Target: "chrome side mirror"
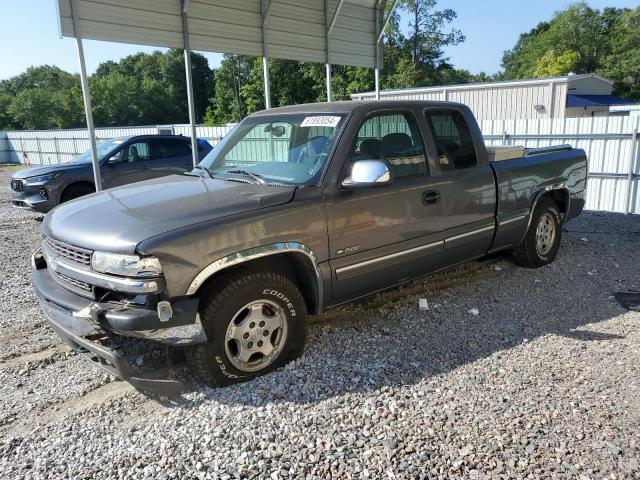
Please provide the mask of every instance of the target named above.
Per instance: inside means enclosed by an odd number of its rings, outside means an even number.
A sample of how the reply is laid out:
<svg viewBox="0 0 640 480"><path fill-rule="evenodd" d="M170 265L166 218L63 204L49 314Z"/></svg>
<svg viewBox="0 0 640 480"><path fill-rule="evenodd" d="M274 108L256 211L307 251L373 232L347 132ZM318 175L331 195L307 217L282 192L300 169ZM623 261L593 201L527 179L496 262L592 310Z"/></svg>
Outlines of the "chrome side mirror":
<svg viewBox="0 0 640 480"><path fill-rule="evenodd" d="M385 186L391 184L392 180L390 171L386 163L380 160L360 160L353 164L350 176L345 178L342 182L342 187L346 189Z"/></svg>
<svg viewBox="0 0 640 480"><path fill-rule="evenodd" d="M111 157L107 160L107 164L113 165L121 163L121 158L117 155Z"/></svg>

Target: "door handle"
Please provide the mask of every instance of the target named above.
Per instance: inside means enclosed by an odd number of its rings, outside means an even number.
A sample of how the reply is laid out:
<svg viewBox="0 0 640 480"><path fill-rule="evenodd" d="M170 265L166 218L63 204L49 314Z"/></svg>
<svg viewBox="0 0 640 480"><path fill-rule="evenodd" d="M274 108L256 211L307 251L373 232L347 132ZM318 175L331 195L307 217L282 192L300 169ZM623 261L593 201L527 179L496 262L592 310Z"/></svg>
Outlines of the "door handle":
<svg viewBox="0 0 640 480"><path fill-rule="evenodd" d="M422 193L422 201L423 205L433 204L439 202L440 198L440 194L438 191L434 190L430 190Z"/></svg>
<svg viewBox="0 0 640 480"><path fill-rule="evenodd" d="M144 166L143 165L142 170L148 170L151 168L148 166Z"/></svg>

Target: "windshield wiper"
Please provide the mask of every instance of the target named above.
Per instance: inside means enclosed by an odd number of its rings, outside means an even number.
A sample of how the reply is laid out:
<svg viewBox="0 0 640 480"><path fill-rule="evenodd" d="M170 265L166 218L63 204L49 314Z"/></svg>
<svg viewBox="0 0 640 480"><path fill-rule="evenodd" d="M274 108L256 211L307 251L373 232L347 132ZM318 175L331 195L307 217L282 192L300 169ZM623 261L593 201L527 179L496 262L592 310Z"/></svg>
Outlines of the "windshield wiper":
<svg viewBox="0 0 640 480"><path fill-rule="evenodd" d="M226 170L224 173L238 174L246 176L250 178L256 182L257 184L264 185L268 184L268 183L264 178L264 177L258 174L241 169L235 169L233 170Z"/></svg>

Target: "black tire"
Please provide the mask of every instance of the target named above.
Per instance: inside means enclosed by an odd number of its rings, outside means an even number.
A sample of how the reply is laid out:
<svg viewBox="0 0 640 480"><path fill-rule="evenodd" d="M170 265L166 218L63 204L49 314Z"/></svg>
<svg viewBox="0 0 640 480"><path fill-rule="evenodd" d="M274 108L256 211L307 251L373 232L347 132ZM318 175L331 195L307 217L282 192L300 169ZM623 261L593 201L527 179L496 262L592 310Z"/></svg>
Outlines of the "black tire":
<svg viewBox="0 0 640 480"><path fill-rule="evenodd" d="M531 268L539 268L552 262L555 258L560 246L562 232L560 212L556 203L549 198L544 198L539 201L534 210L530 224L524 238L518 246L513 249L513 256L516 262L523 266ZM539 227L543 232L553 230L553 240L549 241L550 235L546 234L542 235L543 240L538 241Z"/></svg>
<svg viewBox="0 0 640 480"><path fill-rule="evenodd" d="M95 188L91 184L85 183L77 183L69 186L64 190L61 196L60 203L64 203L71 200L90 194L95 192Z"/></svg>
<svg viewBox="0 0 640 480"><path fill-rule="evenodd" d="M241 269L219 278L204 287L200 295L200 305L199 312L208 340L206 344L194 346L188 352L188 357L195 372L204 381L216 386L220 386L248 380L276 369L301 355L305 345L307 312L305 302L298 288L284 274L263 270ZM277 355L275 351L268 357L261 353L255 354L257 358L271 359L267 365L252 371L238 368L239 359L233 360L233 349L240 349L238 340L227 340L227 330L232 322L236 325L244 325L244 321L237 323L237 318L243 308L252 303L268 302L272 305L264 304L267 314L271 305L280 309L273 314L281 318L286 317L286 324ZM248 340L264 340L262 336L266 330L260 331L257 325ZM269 338L269 348L273 338Z"/></svg>

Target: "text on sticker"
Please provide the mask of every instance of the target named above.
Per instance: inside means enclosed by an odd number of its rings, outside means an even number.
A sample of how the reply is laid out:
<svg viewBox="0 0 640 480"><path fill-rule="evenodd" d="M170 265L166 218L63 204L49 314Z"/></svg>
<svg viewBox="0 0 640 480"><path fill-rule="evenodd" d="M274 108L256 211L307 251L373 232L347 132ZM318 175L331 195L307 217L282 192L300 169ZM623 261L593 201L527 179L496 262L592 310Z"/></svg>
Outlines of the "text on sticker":
<svg viewBox="0 0 640 480"><path fill-rule="evenodd" d="M307 116L301 124L301 127L329 127L333 128L336 127L342 117L336 116Z"/></svg>

